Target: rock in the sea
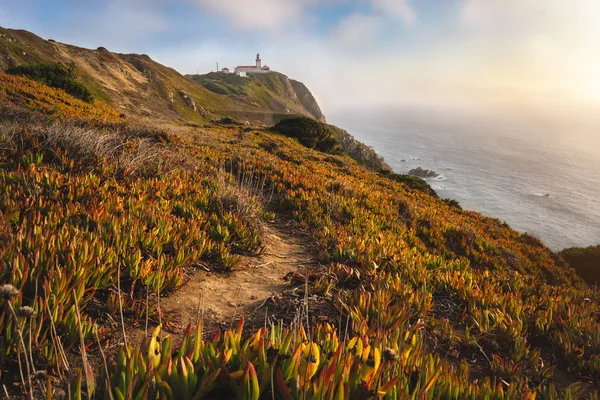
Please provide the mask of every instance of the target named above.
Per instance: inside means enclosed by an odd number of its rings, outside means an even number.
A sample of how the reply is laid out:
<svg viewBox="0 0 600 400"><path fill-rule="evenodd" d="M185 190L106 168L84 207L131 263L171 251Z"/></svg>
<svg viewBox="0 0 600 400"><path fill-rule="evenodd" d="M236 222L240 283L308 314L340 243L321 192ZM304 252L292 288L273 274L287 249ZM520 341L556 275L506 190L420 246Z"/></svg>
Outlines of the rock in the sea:
<svg viewBox="0 0 600 400"><path fill-rule="evenodd" d="M408 172L409 175L418 177L423 178L434 178L439 176L439 174L432 170L426 169L420 168L422 167L418 167L414 169L413 169Z"/></svg>

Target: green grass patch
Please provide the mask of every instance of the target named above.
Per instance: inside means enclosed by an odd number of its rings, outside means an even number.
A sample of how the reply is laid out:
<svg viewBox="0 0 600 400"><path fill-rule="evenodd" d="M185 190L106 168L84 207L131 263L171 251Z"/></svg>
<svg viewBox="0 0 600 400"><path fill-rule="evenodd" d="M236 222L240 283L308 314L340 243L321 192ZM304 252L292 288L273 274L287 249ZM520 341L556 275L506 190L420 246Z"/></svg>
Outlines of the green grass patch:
<svg viewBox="0 0 600 400"><path fill-rule="evenodd" d="M247 93L246 89L250 81L249 79L241 77L232 73L228 74L220 72L212 72L204 75L192 75L191 79L195 81L214 93L229 96L245 96Z"/></svg>
<svg viewBox="0 0 600 400"><path fill-rule="evenodd" d="M8 68L7 74L25 76L31 79L42 83L51 87L63 90L69 94L86 102L91 103L94 98L90 91L86 86L79 82L74 68L65 66L57 63L41 63L37 64L29 64Z"/></svg>

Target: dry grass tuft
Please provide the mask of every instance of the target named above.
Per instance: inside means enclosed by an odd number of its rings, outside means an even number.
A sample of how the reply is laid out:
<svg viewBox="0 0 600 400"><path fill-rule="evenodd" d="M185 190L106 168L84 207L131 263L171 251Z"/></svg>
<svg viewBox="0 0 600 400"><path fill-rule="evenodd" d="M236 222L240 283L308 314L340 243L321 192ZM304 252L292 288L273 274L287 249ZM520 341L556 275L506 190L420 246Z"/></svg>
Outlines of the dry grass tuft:
<svg viewBox="0 0 600 400"><path fill-rule="evenodd" d="M79 165L91 169L108 164L115 165L114 172L121 175L152 176L168 173L178 168L193 169L193 165L175 151L171 145L176 142L175 136L162 130L141 125L130 125L124 124L111 127L102 127L74 122L70 123L60 122L47 122L42 119L33 119L28 123L24 123L25 116L16 111L8 117L4 115L0 122L0 150L9 154L19 154L31 148L43 155L46 160L59 157L63 153Z"/></svg>
<svg viewBox="0 0 600 400"><path fill-rule="evenodd" d="M247 221L256 221L262 212L263 206L256 196L252 192L250 188L246 187L239 183L233 181L232 176L221 169L218 172L217 186L218 190L217 200L219 208L223 211L231 211L241 215Z"/></svg>

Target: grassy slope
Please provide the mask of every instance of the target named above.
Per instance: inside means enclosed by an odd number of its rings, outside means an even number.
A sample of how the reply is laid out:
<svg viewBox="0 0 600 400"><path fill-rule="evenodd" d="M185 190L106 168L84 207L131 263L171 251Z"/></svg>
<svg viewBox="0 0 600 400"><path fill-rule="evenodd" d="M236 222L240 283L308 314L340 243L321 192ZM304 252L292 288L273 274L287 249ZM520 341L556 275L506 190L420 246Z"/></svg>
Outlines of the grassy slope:
<svg viewBox="0 0 600 400"><path fill-rule="evenodd" d="M296 91L302 85L292 81L286 76L280 73L274 72L267 74L251 74L245 79L234 74L212 73L202 75L190 75L190 78L215 93L235 98L244 103L257 113L295 114L309 116L318 120L325 120L316 102L310 93L300 92L305 98L304 104Z"/></svg>
<svg viewBox="0 0 600 400"><path fill-rule="evenodd" d="M110 368L110 386L129 393L167 390L157 382L169 382L170 389L184 387L182 368L203 374L190 390L196 394L205 382L213 396L248 398L254 389L270 399L270 362L283 372L274 390L284 398L287 390L302 397L354 396L372 390L398 398L422 397L425 392L432 398L514 398L528 392L542 398L557 398L583 392L570 382L596 389L600 378L599 291L587 288L571 269L539 241L515 231L499 221L453 207L432 196L361 168L348 157L332 157L300 146L296 141L265 131L240 132L239 127L178 128L175 136L154 128L92 123L85 126L65 121L59 126L42 116L16 119L3 109L0 154L0 277L21 290L9 306L32 305L37 316L21 323L31 324L37 364L58 368L60 358L46 306L55 311L52 317L67 348L77 343L79 328L73 306L76 300L83 311L82 331L93 353L96 324L108 329L106 313L118 313L117 274L126 293L123 304L128 324L142 323L146 286L153 292L173 290L180 284L184 268L201 263L216 271L234 267L237 253L253 253L261 244L256 219L236 206L236 197L225 199L223 184L247 173L266 181L276 194L272 210L290 215L312 234L319 247L318 259L326 267L311 278L310 293L330 300L335 309L333 321L347 321L351 341L340 347L337 328L313 320L309 332L297 326L287 346L279 332L258 332L242 350L240 332L233 331L209 344L190 335L182 347L190 362L185 366L183 353L173 359L176 376L169 364L168 342L157 345L164 355L132 349ZM8 366L13 365L17 344L15 327L9 314L3 310L0 325L7 334ZM46 95L47 91L32 84L23 98L38 97L59 107L66 98ZM124 359L140 376L129 389L122 374ZM4 91L14 93L24 82L3 79ZM279 362L265 356L274 347L281 353ZM141 366L156 362L157 369L148 376ZM11 109L22 108L28 102L12 100ZM99 385L98 397L108 398L104 385ZM212 372L222 380L207 383ZM51 115L55 107L37 110ZM140 385L147 376L153 377L148 385ZM153 305L150 320L158 318ZM223 177L220 165L231 172ZM229 361L221 362L231 348ZM211 357L212 346L220 349Z"/></svg>
<svg viewBox="0 0 600 400"><path fill-rule="evenodd" d="M26 63L53 62L76 65L82 80L91 90L95 97L103 100L127 114L144 117L183 122L200 123L232 114L239 119L247 119L253 122L269 124L278 119L277 114L309 114L298 99L287 78L279 74L253 79L245 96L240 96L234 93L218 94L171 69L156 62L144 55L112 53L102 48L92 50L46 40L26 31L5 29L0 27L0 71L12 66ZM184 93L193 98L199 110L195 112L184 99Z"/></svg>
<svg viewBox="0 0 600 400"><path fill-rule="evenodd" d="M232 101L217 95L192 82L172 69L163 66L142 55L129 55L112 53L104 49L91 50L69 45L45 40L25 31L17 31L0 28L0 69L19 64L45 61L76 65L82 80L92 91L97 98L107 101L116 108L132 115L191 122L201 122L212 118L212 109L230 108ZM179 93L185 93L191 96L202 109L195 114Z"/></svg>

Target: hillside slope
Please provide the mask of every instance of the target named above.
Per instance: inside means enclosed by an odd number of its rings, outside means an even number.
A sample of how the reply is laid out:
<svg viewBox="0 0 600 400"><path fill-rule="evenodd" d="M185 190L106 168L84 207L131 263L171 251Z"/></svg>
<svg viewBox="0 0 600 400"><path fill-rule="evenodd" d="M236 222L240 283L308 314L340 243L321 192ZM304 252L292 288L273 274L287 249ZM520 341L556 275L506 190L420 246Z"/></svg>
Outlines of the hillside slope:
<svg viewBox="0 0 600 400"><path fill-rule="evenodd" d="M274 74L259 78L252 78L246 96L240 96L235 93L219 93L210 90L173 70L154 61L146 55L113 53L102 47L92 50L43 39L27 31L0 28L0 72L12 66L30 63L53 62L74 66L95 97L103 100L128 115L191 123L203 122L231 115L238 120L270 125L288 115L305 115L324 121L320 108L305 86L280 74Z"/></svg>
<svg viewBox="0 0 600 400"><path fill-rule="evenodd" d="M278 121L287 114L294 114L308 116L320 122L326 122L325 117L311 92L302 83L289 78L285 75L277 72L273 72L266 74L251 74L247 77L240 77L234 74L227 74L219 72L214 72L202 75L189 75L190 78L209 90L217 94L233 97L254 110L242 109L229 111L232 117L239 120L244 120L253 114L262 114L266 109L272 113L272 117L265 115L263 122L270 125Z"/></svg>
<svg viewBox="0 0 600 400"><path fill-rule="evenodd" d="M323 123L326 119L313 95L304 84L277 72L263 75L250 75L247 79L232 74L214 73L184 76L172 69L155 62L146 55L112 53L102 47L95 50L91 50L43 39L27 31L0 28L0 72L14 66L52 62L74 67L81 80L96 98L106 102L124 116L140 117L180 123L200 124L226 117L242 122L246 121L260 125L272 125L284 119L299 115L309 117ZM371 149L356 140L346 131L330 126L346 153L370 169L391 171L390 167Z"/></svg>

